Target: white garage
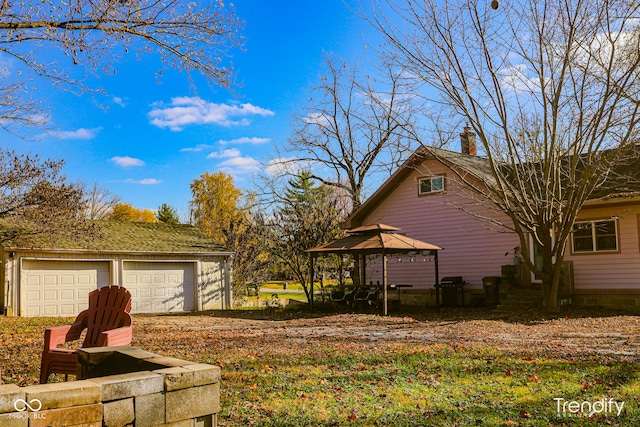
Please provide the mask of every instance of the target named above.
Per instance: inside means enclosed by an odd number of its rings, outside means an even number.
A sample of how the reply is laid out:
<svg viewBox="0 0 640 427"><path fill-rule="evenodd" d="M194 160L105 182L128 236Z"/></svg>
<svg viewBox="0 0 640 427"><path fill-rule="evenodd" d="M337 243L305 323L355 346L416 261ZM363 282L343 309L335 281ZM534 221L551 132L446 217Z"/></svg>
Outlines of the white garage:
<svg viewBox="0 0 640 427"><path fill-rule="evenodd" d="M123 285L132 293L132 313L141 313L174 312L190 311L194 310L196 298L195 291L195 263L165 262L136 262L128 261L123 263L124 281Z"/></svg>
<svg viewBox="0 0 640 427"><path fill-rule="evenodd" d="M96 223L101 231L88 247L77 247L70 241L52 248L48 239L40 247L32 235L27 242L5 242L0 253L2 260L0 273L4 279L4 286L0 286L0 313L30 317L39 316L74 316L87 307L87 296L90 291L108 285L124 286L132 293L132 313L159 313L201 310L227 309L232 307L231 274L231 253L192 226L157 223L121 223L101 221Z"/></svg>
<svg viewBox="0 0 640 427"><path fill-rule="evenodd" d="M74 316L81 311L87 308L87 297L89 292L98 288L100 284L106 284L110 283L109 274L109 262L42 260L22 259L21 292L21 306L20 315L28 317L41 316Z"/></svg>

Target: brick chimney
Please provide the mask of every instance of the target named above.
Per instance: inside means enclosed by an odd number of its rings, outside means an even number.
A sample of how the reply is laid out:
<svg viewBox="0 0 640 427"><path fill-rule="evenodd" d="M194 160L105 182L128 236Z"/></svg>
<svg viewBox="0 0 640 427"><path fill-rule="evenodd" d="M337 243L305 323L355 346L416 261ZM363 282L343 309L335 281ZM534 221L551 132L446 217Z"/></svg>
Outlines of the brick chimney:
<svg viewBox="0 0 640 427"><path fill-rule="evenodd" d="M463 133L460 134L461 144L461 152L464 154L476 156L477 155L476 140L476 135L471 130L470 126L465 126Z"/></svg>

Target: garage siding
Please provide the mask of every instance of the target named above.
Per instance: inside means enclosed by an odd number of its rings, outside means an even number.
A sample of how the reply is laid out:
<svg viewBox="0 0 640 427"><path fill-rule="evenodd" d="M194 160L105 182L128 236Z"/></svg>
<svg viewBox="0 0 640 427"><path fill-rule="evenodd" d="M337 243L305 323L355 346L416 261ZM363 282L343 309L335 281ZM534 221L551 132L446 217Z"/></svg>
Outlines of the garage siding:
<svg viewBox="0 0 640 427"><path fill-rule="evenodd" d="M225 300L225 296L229 293L225 286L225 280L224 261L218 261L214 262L211 261L202 263L201 281L201 290L202 310L213 310L229 308Z"/></svg>

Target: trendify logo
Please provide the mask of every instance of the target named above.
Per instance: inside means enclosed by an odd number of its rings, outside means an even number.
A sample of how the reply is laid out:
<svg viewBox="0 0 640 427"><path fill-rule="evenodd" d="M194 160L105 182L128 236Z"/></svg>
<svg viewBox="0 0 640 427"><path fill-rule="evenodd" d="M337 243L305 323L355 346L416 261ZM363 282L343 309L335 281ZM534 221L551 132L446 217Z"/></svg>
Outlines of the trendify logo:
<svg viewBox="0 0 640 427"><path fill-rule="evenodd" d="M625 402L618 402L611 398L609 399L603 398L593 402L585 400L586 401L569 401L563 398L553 398L553 400L557 402L557 410L558 416L570 417L573 416L591 417L597 414L609 414L619 416L621 415Z"/></svg>

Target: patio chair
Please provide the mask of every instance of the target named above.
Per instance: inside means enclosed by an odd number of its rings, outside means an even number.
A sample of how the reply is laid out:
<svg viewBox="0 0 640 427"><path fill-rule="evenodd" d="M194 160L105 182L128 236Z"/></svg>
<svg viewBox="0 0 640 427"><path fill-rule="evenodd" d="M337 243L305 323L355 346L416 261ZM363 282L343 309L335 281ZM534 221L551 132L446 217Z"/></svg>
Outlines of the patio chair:
<svg viewBox="0 0 640 427"><path fill-rule="evenodd" d="M353 298L355 303L363 307L377 307L378 300L379 294L379 287L374 287L372 288L360 289L355 294Z"/></svg>
<svg viewBox="0 0 640 427"><path fill-rule="evenodd" d="M59 327L47 328L44 335L44 348L41 361L40 384L46 383L50 374L54 373L75 375L78 358L77 350L57 347L63 344L78 340L85 328L87 330L82 347L122 346L130 344L132 337L132 319L129 313L131 309L131 294L125 288L117 286L108 286L89 292L89 308L80 313L73 324Z"/></svg>
<svg viewBox="0 0 640 427"><path fill-rule="evenodd" d="M335 290L331 293L330 297L333 302L338 304L350 306L352 305L354 301L353 299L356 289L347 289L345 290Z"/></svg>

